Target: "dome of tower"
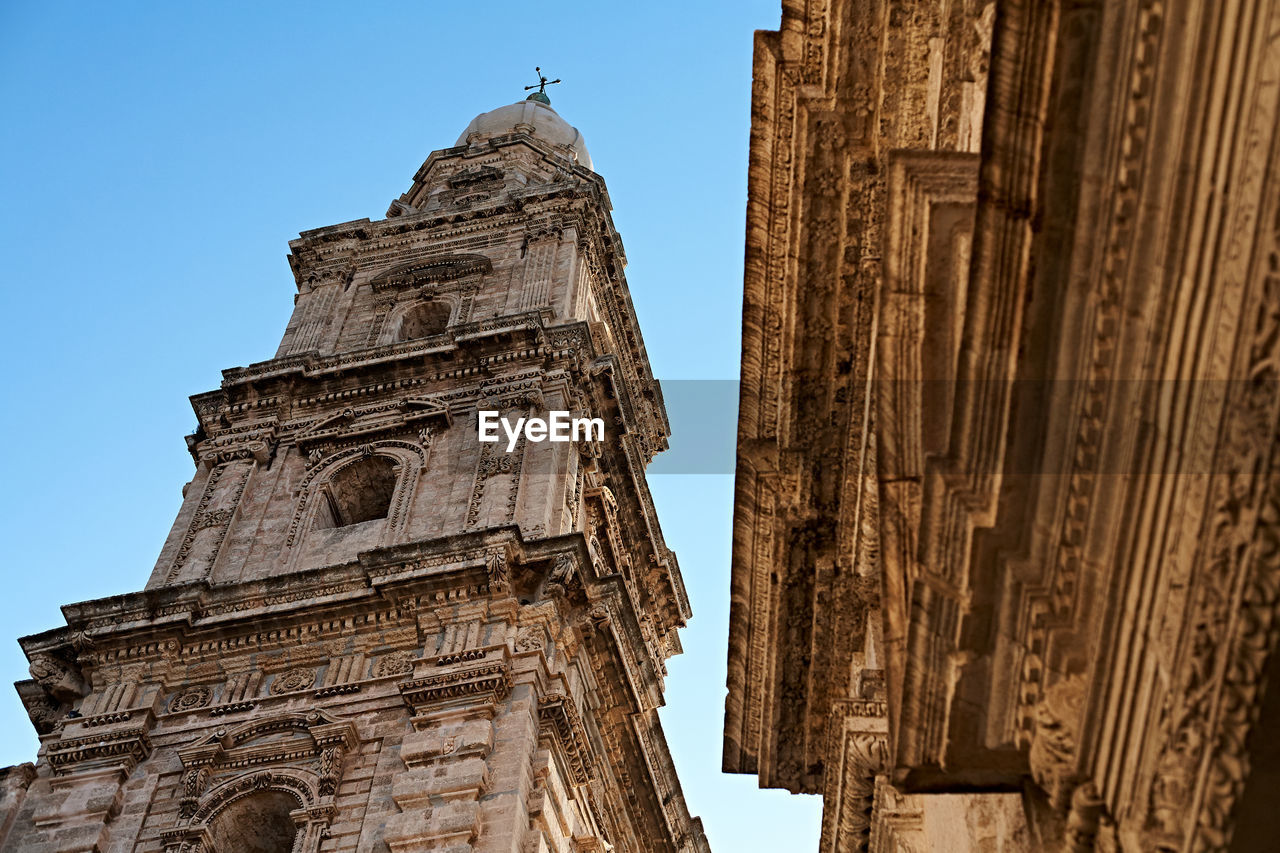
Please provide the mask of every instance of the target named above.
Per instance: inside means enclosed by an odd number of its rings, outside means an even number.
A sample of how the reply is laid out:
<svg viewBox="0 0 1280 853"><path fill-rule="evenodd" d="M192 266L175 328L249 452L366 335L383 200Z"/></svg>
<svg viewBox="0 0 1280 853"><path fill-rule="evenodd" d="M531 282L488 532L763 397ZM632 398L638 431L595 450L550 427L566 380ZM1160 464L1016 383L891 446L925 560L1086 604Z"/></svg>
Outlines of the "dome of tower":
<svg viewBox="0 0 1280 853"><path fill-rule="evenodd" d="M536 93L528 99L479 114L468 124L455 145L465 145L472 134L480 134L485 137L496 136L519 131L529 132L536 137L557 146L569 149L577 164L592 170L592 162L581 133L562 118L551 107L545 96Z"/></svg>

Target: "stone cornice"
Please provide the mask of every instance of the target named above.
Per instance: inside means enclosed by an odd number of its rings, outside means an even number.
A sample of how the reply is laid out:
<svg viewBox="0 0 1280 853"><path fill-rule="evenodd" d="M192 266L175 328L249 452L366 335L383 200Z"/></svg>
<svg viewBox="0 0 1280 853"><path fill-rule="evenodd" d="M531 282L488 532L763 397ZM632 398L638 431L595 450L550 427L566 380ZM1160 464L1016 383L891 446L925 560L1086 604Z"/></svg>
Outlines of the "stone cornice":
<svg viewBox="0 0 1280 853"><path fill-rule="evenodd" d="M880 251L878 212L883 153L894 145L877 136L881 88L918 56L914 50L895 55L872 15L863 20L838 3L783 3L781 31L756 33L753 70L744 287L741 393L740 398L723 770L758 773L762 785L816 793L822 788L822 734L830 701L840 697L865 631L866 601L835 578L874 577L875 565L855 564L871 551L862 544L861 485L867 472L866 392L871 365L870 334ZM842 72L868 82L852 87L836 87Z"/></svg>
<svg viewBox="0 0 1280 853"><path fill-rule="evenodd" d="M444 333L420 340L408 341L330 355L311 352L271 359L244 367L230 368L223 371L223 391L230 392L249 383L294 376L320 378L339 372L346 374L355 369L394 365L400 361L457 352L463 343L483 343L491 339L504 351L511 347L513 335L525 337L528 344L534 345L550 330L585 325L577 323L548 326L549 312L545 310L511 314L454 326ZM542 348L531 350L516 350L516 357L546 357L549 353Z"/></svg>
<svg viewBox="0 0 1280 853"><path fill-rule="evenodd" d="M496 581L506 587L511 571L523 571L523 565L542 566L560 554L571 553L580 565L591 566L581 534L524 541L517 527L505 527L380 549L361 554L358 563L290 574L286 590L278 578L215 586L203 581L161 587L63 607L69 625L19 640L28 656L55 654L76 659L86 675L97 667L165 661L212 661L249 649L271 649L343 630L338 614L358 610L361 620L416 627L418 611L443 597L455 601L491 596ZM619 619L611 630L626 634L613 637L619 649L649 649L638 627L640 615L621 575L598 577L588 570L585 579ZM661 659L654 648L638 657L629 651L627 671L639 680L631 685L642 708L659 704Z"/></svg>
<svg viewBox="0 0 1280 853"><path fill-rule="evenodd" d="M518 527L505 527L445 537L425 543L379 549L362 554L356 563L289 573L287 589L281 590L281 577L215 586L204 580L158 587L62 607L68 626L21 638L20 642L28 655L55 649L69 649L75 638L92 636L91 647L80 641L81 655L102 664L179 654L206 653L216 655L243 644L244 640L225 637L226 625L247 622L250 626L321 606L343 606L377 596L391 614L398 610L401 592L388 586L411 580L428 595L438 588L454 596L484 595L488 585L485 555L496 550L523 548ZM219 638L211 643L199 638L206 628ZM133 636L148 639L136 648L127 645ZM317 626L324 621L316 615Z"/></svg>

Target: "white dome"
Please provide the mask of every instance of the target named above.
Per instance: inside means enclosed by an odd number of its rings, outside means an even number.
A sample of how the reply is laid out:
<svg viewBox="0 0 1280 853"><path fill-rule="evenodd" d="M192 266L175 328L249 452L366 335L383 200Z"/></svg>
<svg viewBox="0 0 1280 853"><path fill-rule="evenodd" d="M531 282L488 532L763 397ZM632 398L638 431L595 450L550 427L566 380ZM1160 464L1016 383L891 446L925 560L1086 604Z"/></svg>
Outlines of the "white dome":
<svg viewBox="0 0 1280 853"><path fill-rule="evenodd" d="M592 170L592 162L580 132L564 120L548 105L535 100L525 100L476 115L454 145L463 146L474 132L487 136L494 136L515 132L518 125L531 126L533 135L554 145L563 146L570 149L578 164Z"/></svg>

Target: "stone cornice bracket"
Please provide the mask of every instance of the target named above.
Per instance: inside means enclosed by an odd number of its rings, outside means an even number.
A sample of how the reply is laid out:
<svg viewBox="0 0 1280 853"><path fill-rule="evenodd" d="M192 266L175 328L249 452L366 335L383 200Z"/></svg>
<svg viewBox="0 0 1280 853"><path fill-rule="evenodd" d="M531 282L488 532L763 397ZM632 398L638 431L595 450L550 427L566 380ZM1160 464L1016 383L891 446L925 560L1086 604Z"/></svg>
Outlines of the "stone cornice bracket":
<svg viewBox="0 0 1280 853"><path fill-rule="evenodd" d="M545 695L538 704L539 735L558 745L566 763L573 785L586 785L595 775L595 759L574 701L566 694L556 692Z"/></svg>
<svg viewBox="0 0 1280 853"><path fill-rule="evenodd" d="M888 770L889 756L887 739L883 733L853 732L846 735L837 765L828 768L827 773L837 778L829 781L823 798L826 809L839 808L839 813L824 817L824 830L832 832L833 845L822 849L858 851L869 850L876 777Z"/></svg>
<svg viewBox="0 0 1280 853"><path fill-rule="evenodd" d="M46 748L46 758L56 774L63 775L84 770L105 769L118 769L127 774L150 755L152 749L146 726L131 726L126 728L97 732L89 736L62 740L49 743Z"/></svg>
<svg viewBox="0 0 1280 853"><path fill-rule="evenodd" d="M277 422L273 420L225 430L194 445L194 453L200 465L208 468L238 460L251 459L264 466L274 454L277 443Z"/></svg>
<svg viewBox="0 0 1280 853"><path fill-rule="evenodd" d="M421 212L415 207L407 203L401 199L394 199L390 204L386 213L386 218L415 215Z"/></svg>
<svg viewBox="0 0 1280 853"><path fill-rule="evenodd" d="M79 656L73 648L62 647L45 651L35 651L28 654L30 675L45 693L57 702L72 702L86 694L88 690L79 662Z"/></svg>
<svg viewBox="0 0 1280 853"><path fill-rule="evenodd" d="M488 660L472 665L454 668L401 682L398 686L404 700L416 717L435 710L440 706L462 700L469 704L487 701L495 703L505 699L512 687L511 667L506 658L498 660Z"/></svg>
<svg viewBox="0 0 1280 853"><path fill-rule="evenodd" d="M823 782L824 810L820 851L864 851L869 849L877 778L890 771L887 710L882 696L835 701L828 724L826 755L828 759Z"/></svg>

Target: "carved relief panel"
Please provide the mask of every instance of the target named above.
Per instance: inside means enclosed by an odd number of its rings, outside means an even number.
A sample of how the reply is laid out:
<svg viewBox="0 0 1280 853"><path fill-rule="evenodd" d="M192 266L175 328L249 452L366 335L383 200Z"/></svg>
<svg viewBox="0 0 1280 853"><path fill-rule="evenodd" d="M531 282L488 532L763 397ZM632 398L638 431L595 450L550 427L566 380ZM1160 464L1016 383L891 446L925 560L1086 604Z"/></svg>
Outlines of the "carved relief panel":
<svg viewBox="0 0 1280 853"><path fill-rule="evenodd" d="M166 576L167 583L197 580L208 576L214 565L255 465L252 459L217 464L210 470L199 499L175 557Z"/></svg>

